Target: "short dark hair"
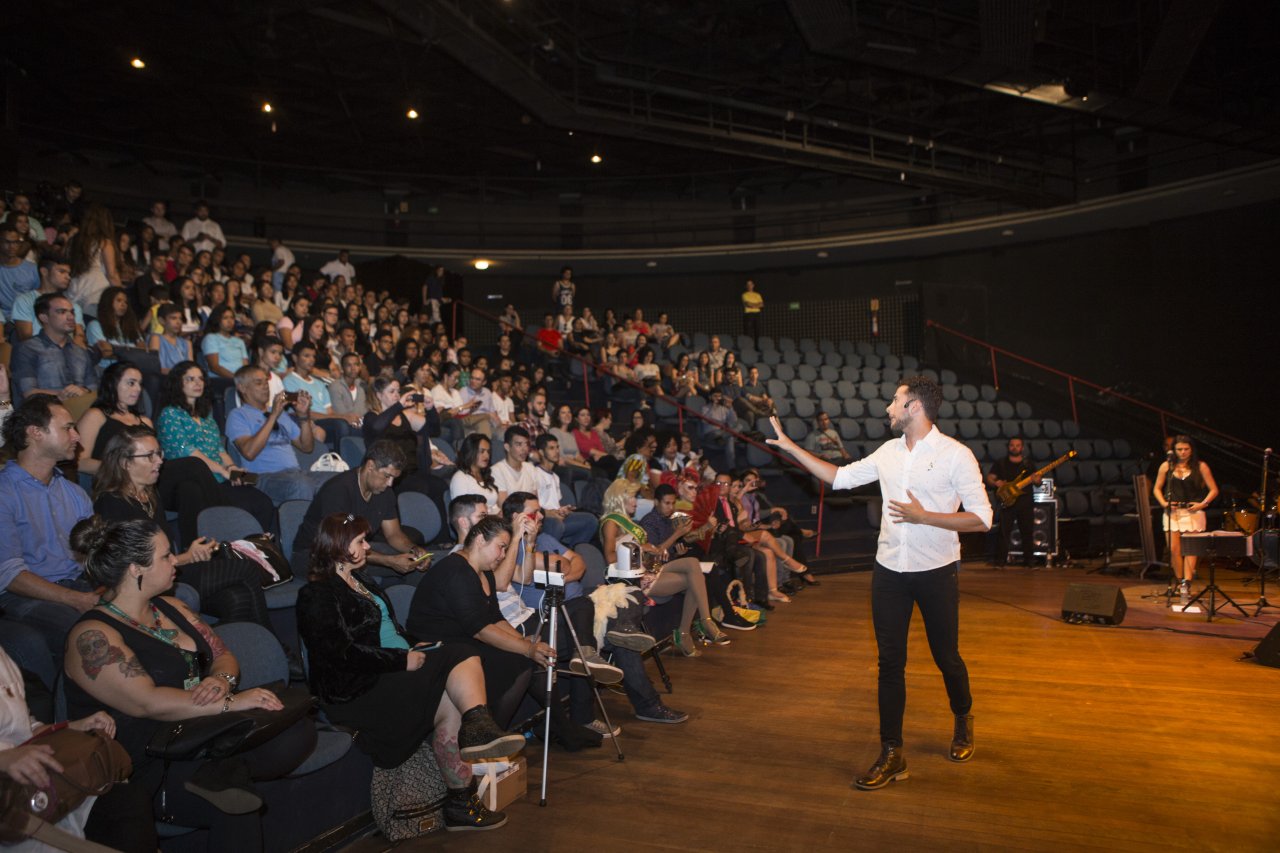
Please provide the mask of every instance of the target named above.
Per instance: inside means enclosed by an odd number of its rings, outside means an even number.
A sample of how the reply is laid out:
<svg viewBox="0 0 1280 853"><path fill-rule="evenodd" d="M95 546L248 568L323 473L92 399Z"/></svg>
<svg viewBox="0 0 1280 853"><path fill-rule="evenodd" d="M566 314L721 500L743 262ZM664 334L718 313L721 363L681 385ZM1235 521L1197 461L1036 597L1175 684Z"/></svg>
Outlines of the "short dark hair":
<svg viewBox="0 0 1280 853"><path fill-rule="evenodd" d="M464 547L470 546L477 538L482 538L487 542L494 540L497 536L503 533L511 534L511 527L508 522L498 516L489 515L485 517L468 532L464 542Z"/></svg>
<svg viewBox="0 0 1280 853"><path fill-rule="evenodd" d="M14 410L4 424L3 430L4 444L15 454L27 448L27 429L32 426L41 429L48 429L52 416L52 406L64 406L58 398L50 394L34 394L25 398L20 406Z"/></svg>
<svg viewBox="0 0 1280 853"><path fill-rule="evenodd" d="M361 465L372 462L375 468L394 467L403 471L409 462L407 456L401 445L394 440L384 439L378 439L368 446L362 460Z"/></svg>
<svg viewBox="0 0 1280 853"><path fill-rule="evenodd" d="M51 303L56 300L61 299L70 302L71 300L64 293L58 292L53 293L40 294L35 301L33 308L34 313L36 317L44 316L48 316Z"/></svg>
<svg viewBox="0 0 1280 853"><path fill-rule="evenodd" d="M537 495L529 492L518 491L510 494L503 502L501 509L501 513L503 518L510 522L518 512L522 511L526 503L531 500L537 500Z"/></svg>
<svg viewBox="0 0 1280 853"><path fill-rule="evenodd" d="M292 353L296 357L308 349L315 351L318 349L313 342L304 339L298 342L293 348ZM355 355L354 353L350 353L347 355Z"/></svg>
<svg viewBox="0 0 1280 853"><path fill-rule="evenodd" d="M938 383L924 375L916 375L902 378L901 385L906 387L908 394L921 402L927 419L931 422L936 421L942 398L942 393Z"/></svg>
<svg viewBox="0 0 1280 853"><path fill-rule="evenodd" d="M456 534L458 520L471 514L474 507L478 505L487 506L487 497L477 494L467 494L454 497L449 503L448 510L450 527Z"/></svg>
<svg viewBox="0 0 1280 853"><path fill-rule="evenodd" d="M157 318L163 320L175 314L183 314L182 307L171 302L165 302L157 308ZM153 291L153 296L155 295Z"/></svg>
<svg viewBox="0 0 1280 853"><path fill-rule="evenodd" d="M322 520L312 542L309 572L309 580L319 581L331 578L335 575L337 564L348 557L352 542L362 534L368 535L371 530L369 522L361 516L355 516L345 513L335 513L327 516Z"/></svg>
<svg viewBox="0 0 1280 853"><path fill-rule="evenodd" d="M665 497L669 495L676 496L677 494L676 490L669 484L663 483L654 490L653 499L655 503L659 502Z"/></svg>
<svg viewBox="0 0 1280 853"><path fill-rule="evenodd" d="M538 451L545 451L546 447L552 442L558 442L559 440L555 434L548 432L544 432L535 439L535 446Z"/></svg>
<svg viewBox="0 0 1280 853"><path fill-rule="evenodd" d="M509 427L505 432L503 438L504 444L511 444L515 437L522 437L528 440L531 439L529 432L524 428L518 425Z"/></svg>

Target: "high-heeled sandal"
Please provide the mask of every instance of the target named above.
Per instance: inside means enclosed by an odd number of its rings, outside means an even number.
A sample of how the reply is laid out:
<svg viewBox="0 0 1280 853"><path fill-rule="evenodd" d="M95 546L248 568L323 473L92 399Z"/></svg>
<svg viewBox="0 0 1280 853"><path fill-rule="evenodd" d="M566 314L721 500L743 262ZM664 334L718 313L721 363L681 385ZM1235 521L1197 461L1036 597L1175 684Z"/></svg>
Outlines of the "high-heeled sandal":
<svg viewBox="0 0 1280 853"><path fill-rule="evenodd" d="M814 575L810 568L801 564L792 557L788 557L784 565L790 572L809 586L814 586L821 585Z"/></svg>
<svg viewBox="0 0 1280 853"><path fill-rule="evenodd" d="M719 646L726 646L731 644L731 641L727 634L717 626L713 620L709 624L700 617L694 620L694 629L701 637L705 642Z"/></svg>
<svg viewBox="0 0 1280 853"><path fill-rule="evenodd" d="M771 589L768 594L768 600L772 602L773 601L784 603L791 603L791 598L777 589Z"/></svg>
<svg viewBox="0 0 1280 853"><path fill-rule="evenodd" d="M673 632L673 645L683 656L691 658L701 656L703 652L696 646L691 632L689 633L682 632L678 627ZM689 645L684 645L686 640Z"/></svg>

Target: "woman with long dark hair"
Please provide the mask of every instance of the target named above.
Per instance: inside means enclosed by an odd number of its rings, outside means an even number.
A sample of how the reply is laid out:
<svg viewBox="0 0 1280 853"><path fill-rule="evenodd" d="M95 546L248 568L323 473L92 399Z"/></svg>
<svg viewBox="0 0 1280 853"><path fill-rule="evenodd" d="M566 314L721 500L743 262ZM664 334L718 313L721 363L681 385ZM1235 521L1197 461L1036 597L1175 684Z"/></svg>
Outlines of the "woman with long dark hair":
<svg viewBox="0 0 1280 853"><path fill-rule="evenodd" d="M77 303L86 317L96 316L101 295L109 287L123 286L118 271L114 224L110 212L102 204L94 203L89 206L69 247L68 257L72 279L66 295Z"/></svg>
<svg viewBox="0 0 1280 853"><path fill-rule="evenodd" d="M129 427L112 438L107 445L99 474L94 483L94 511L109 521L149 520L164 525L166 509L156 488L163 466L167 464L156 435L144 427ZM200 595L201 609L223 621L251 621L272 630L262 589L261 569L251 561L236 559L211 560L217 542L201 537L188 542L185 550L177 554L178 580L195 588Z"/></svg>
<svg viewBox="0 0 1280 853"><path fill-rule="evenodd" d="M86 326L86 342L90 348L96 349L102 367L108 366L116 357L115 348L145 348L143 332L129 302L127 291L123 287L113 286L105 289L100 296L95 316Z"/></svg>
<svg viewBox="0 0 1280 853"><path fill-rule="evenodd" d="M175 279L170 285L170 300L182 309L182 321L181 332L185 335L193 335L200 330L204 318L199 290L195 285L191 278L185 276Z"/></svg>
<svg viewBox="0 0 1280 853"><path fill-rule="evenodd" d="M236 316L229 306L223 304L214 306L209 316L201 346L210 374L224 380L223 388L229 387L237 370L249 362L249 354L243 340L235 335Z"/></svg>
<svg viewBox="0 0 1280 853"><path fill-rule="evenodd" d="M266 532L275 529L275 510L270 497L256 488L238 482L245 471L235 464L226 449L225 438L217 426L210 402L205 395L206 379L203 370L193 360L177 364L166 377L158 404L157 432L162 450L169 461L166 467L187 459L198 461L206 468L216 484L220 505L237 506L252 514Z"/></svg>
<svg viewBox="0 0 1280 853"><path fill-rule="evenodd" d="M449 488L450 494L455 497L463 495L482 495L486 500L489 514L498 514L500 507L499 492L491 471L490 463L491 441L486 437L476 432L466 437L457 451L457 470L451 478Z"/></svg>
<svg viewBox="0 0 1280 853"><path fill-rule="evenodd" d="M154 819L172 820L179 825L209 829L208 849L253 853L262 849L261 798L254 783L280 778L297 768L316 746L315 724L306 716L265 743L226 759L165 761L148 755L147 746L164 725L176 720L217 715L229 710L282 711L281 700L267 688L252 688L237 692L240 664L209 626L179 600L165 595L174 583L177 562L167 535L153 520L132 520L109 524L97 515L78 524L71 533L71 548L85 556L85 573L93 585L105 589L98 604L82 615L69 632L64 665L69 716L75 718L105 710L115 721L118 742L128 751L133 767L128 789L141 790L154 802ZM149 839L112 838L112 848L136 850L155 847L153 833Z"/></svg>
<svg viewBox="0 0 1280 853"><path fill-rule="evenodd" d="M1182 534L1203 532L1206 528L1206 509L1220 493L1209 465L1200 459L1193 441L1188 435L1178 435L1174 438L1172 463L1167 460L1160 464L1153 487L1153 495L1164 509L1163 526L1169 537L1170 562L1175 581L1179 583L1181 595L1188 595L1195 576L1198 557L1182 553Z"/></svg>
<svg viewBox="0 0 1280 853"><path fill-rule="evenodd" d="M367 446L380 439L395 441L404 451L409 463L396 487L397 492L407 490L426 493L442 508L448 483L431 473L432 469L441 469L453 464L431 444L431 435L440 435L440 423L431 395L413 386L402 388L397 378L381 375L370 383L370 413L363 418L362 432Z"/></svg>
<svg viewBox="0 0 1280 853"><path fill-rule="evenodd" d="M449 790L444 806L446 829L494 829L506 822L505 814L489 811L475 796L476 785L468 762L500 758L520 752L525 744L522 735L501 732L488 709L484 670L474 648L453 641L437 647L418 643L397 624L388 597L365 572L370 526L363 517L335 513L322 519L312 546L309 582L298 594L297 610L299 631L309 652L309 683L331 721L358 731L357 745L369 754L376 766L388 768L402 765L428 740Z"/></svg>

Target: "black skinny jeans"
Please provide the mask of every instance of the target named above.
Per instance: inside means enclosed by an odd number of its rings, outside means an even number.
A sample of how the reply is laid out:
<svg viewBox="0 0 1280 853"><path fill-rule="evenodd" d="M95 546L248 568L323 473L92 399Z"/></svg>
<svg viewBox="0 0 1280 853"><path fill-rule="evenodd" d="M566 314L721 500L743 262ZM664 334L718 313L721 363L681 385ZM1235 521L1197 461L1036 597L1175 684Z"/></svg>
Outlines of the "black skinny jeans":
<svg viewBox="0 0 1280 853"><path fill-rule="evenodd" d="M919 606L933 658L943 676L952 712L957 715L968 714L972 706L967 669L958 651L958 562L928 571L914 572L895 572L876 562L872 582L872 615L878 650L878 696L881 744L901 747L906 694L905 673L909 627L914 606Z"/></svg>

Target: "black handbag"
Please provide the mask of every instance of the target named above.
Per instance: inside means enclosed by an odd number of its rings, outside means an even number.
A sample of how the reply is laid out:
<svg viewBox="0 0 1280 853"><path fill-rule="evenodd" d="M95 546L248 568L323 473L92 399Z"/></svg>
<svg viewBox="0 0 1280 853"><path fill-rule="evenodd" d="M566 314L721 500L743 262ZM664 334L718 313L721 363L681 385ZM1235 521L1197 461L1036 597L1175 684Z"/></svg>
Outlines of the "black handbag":
<svg viewBox="0 0 1280 853"><path fill-rule="evenodd" d="M146 748L147 755L167 760L199 760L224 758L259 746L292 726L312 709L315 700L304 687L286 687L279 682L267 686L284 704L283 710L273 711L258 709L234 711L170 722L161 726L152 737Z"/></svg>
<svg viewBox="0 0 1280 853"><path fill-rule="evenodd" d="M232 560L245 560L257 564L261 571L262 588L267 589L289 582L293 576L291 563L284 555L275 537L269 533L261 533L244 537L244 541L248 542L255 546L265 558L266 566L261 559L249 556L235 549L230 542L221 542L215 552L215 557Z"/></svg>

